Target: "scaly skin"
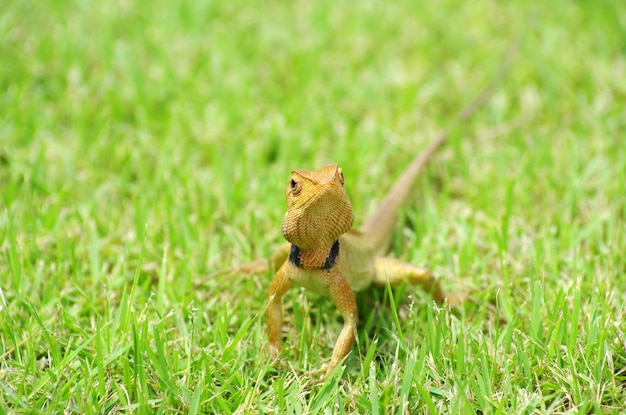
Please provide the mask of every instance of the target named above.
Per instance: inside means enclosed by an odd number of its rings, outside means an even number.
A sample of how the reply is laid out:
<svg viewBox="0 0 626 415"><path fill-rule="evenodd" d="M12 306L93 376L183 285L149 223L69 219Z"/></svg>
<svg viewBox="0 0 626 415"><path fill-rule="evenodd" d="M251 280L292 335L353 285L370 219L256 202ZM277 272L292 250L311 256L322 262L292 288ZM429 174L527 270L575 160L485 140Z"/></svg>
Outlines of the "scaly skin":
<svg viewBox="0 0 626 415"><path fill-rule="evenodd" d="M432 293L437 302L444 301L444 295L438 282L429 271L395 259L377 256L385 250L391 237L398 208L409 195L412 184L430 156L443 141L445 137L437 140L428 150L413 161L381 204L379 210L358 230L351 230L353 219L352 208L345 189L342 171L335 163L316 171L299 170L293 171L285 192L288 208L283 221L282 230L283 235L291 245L288 250L284 247L272 258L275 263L283 262L272 281L270 288L270 303L267 310L267 320L270 351L277 356L281 348L282 296L294 285L299 285L314 293L331 297L344 320L344 325L335 346L330 363L326 367L326 373L330 373L351 350L358 322L358 313L353 292L362 290L372 284L383 286L388 283L395 285L407 281L413 284L419 284Z"/></svg>

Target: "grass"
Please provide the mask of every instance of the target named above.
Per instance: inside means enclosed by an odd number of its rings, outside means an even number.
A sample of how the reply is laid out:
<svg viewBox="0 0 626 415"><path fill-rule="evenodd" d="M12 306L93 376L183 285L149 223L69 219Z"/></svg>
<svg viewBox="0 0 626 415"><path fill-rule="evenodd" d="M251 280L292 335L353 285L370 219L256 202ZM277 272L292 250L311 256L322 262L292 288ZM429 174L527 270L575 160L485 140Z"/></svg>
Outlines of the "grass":
<svg viewBox="0 0 626 415"><path fill-rule="evenodd" d="M626 9L619 1L493 2L484 1L312 2L89 2L83 1L7 2L0 19L0 413L490 413L621 413L626 405L626 147ZM216 270L267 255L281 242L280 223L284 213L283 186L292 168L314 168L334 160L342 165L357 218L365 218L411 158L443 128L453 131L449 145L433 162L399 221L392 254L435 270L448 290L468 292L471 299L460 309L438 308L419 290L408 286L394 292L371 290L359 296L361 319L357 343L345 366L320 385L311 385L308 373L327 362L342 323L330 301L294 289L286 298L286 336L282 363L275 368L265 353L264 310L270 275L207 278ZM508 50L516 51L510 68L489 103L471 121L458 126L453 115L492 79Z"/></svg>

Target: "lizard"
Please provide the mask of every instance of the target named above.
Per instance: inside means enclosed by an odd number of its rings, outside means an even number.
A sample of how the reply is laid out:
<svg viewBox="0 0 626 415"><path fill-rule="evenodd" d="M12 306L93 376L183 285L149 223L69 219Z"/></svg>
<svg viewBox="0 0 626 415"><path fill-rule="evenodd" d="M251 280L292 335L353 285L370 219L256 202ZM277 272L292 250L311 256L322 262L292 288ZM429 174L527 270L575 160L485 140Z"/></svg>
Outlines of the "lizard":
<svg viewBox="0 0 626 415"><path fill-rule="evenodd" d="M418 267L395 258L382 256L387 249L392 237L399 208L410 194L413 182L437 148L444 142L446 136L441 136L413 161L395 183L378 208L358 229L352 229L354 218L352 207L345 188L345 179L341 168L336 164L330 164L318 170L293 170L285 191L288 208L282 223L282 234L289 243L274 255L273 262L279 264L289 249L287 256L270 283L269 300L266 315L269 351L274 356L278 356L281 348L282 296L294 285L302 286L308 291L325 296L330 296L343 318L343 327L336 342L330 361L322 371L328 374L346 357L352 348L358 323L358 312L354 292L360 291L373 284L378 286L397 285L406 282L423 287L430 292L437 303L442 303L446 298L438 279L426 268Z"/></svg>
<svg viewBox="0 0 626 415"><path fill-rule="evenodd" d="M294 285L301 286L311 292L330 297L343 317L343 327L338 337L329 363L319 371L329 375L350 352L355 338L358 321L358 313L354 292L360 291L373 284L378 286L397 285L405 282L421 286L432 294L433 299L440 304L447 300L454 305L461 302L458 298L452 299L444 294L439 281L428 269L416 266L395 258L383 256L391 240L400 207L410 196L414 182L436 152L448 138L448 133L443 130L424 151L416 156L400 176L374 212L358 229L352 229L354 218L352 207L345 188L345 179L341 168L336 164L330 164L318 170L293 170L285 190L287 211L283 219L281 230L287 242L273 253L269 261L264 259L233 267L226 271L249 273L266 272L270 269L277 270L270 285L266 316L269 353L276 358L280 355L282 340L282 298ZM458 121L466 121L481 107L491 94L492 85L486 88L457 115Z"/></svg>

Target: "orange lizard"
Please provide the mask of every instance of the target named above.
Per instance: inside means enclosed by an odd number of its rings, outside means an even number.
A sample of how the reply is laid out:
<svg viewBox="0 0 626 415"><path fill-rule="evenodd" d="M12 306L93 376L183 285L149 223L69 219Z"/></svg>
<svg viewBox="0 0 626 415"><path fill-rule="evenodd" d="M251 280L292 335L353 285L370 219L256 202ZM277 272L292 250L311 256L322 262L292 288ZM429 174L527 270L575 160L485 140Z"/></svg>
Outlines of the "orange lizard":
<svg viewBox="0 0 626 415"><path fill-rule="evenodd" d="M343 318L344 324L325 372L330 373L351 350L358 322L358 315L354 292L362 290L373 284L380 286L401 284L406 281L423 286L440 303L446 299L437 280L428 270L396 259L381 256L387 248L392 236L398 209L411 192L411 185L431 155L444 140L444 135L414 160L383 200L377 211L357 230L352 230L353 220L352 207L344 186L344 178L341 168L335 163L315 171L301 170L293 171L285 192L288 206L282 225L282 234L291 245L282 248L272 259L272 263L282 264L273 278L270 288L270 303L267 309L267 325L270 352L277 356L281 348L282 296L294 285L299 285L314 293L331 297Z"/></svg>
<svg viewBox="0 0 626 415"><path fill-rule="evenodd" d="M353 220L352 207L344 186L344 178L341 168L336 164L331 164L316 171L294 170L286 188L287 211L282 224L282 234L289 243L284 245L274 253L269 261L261 260L231 268L233 272L255 273L266 272L269 268L278 269L270 285L268 306L266 313L270 353L277 357L281 349L282 297L294 285L301 286L314 293L331 297L345 322L335 345L331 359L325 369L327 375L349 354L354 341L358 320L358 316L354 293L374 284L379 286L394 285L406 282L424 287L439 304L446 299L437 279L427 269L415 266L397 259L383 256L391 239L398 210L411 193L414 181L435 152L447 140L447 133L442 132L425 151L413 160L383 200L375 213L357 230L352 230ZM460 112L458 119L464 122L481 106L491 93L491 88L485 88L479 96ZM450 304L458 301L449 299Z"/></svg>

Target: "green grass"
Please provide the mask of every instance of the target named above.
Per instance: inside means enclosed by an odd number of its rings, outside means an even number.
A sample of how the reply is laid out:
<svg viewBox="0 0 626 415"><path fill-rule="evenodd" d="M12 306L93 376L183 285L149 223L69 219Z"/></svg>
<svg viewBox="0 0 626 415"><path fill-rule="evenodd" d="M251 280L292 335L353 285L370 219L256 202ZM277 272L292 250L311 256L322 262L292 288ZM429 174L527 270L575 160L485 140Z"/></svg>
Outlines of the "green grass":
<svg viewBox="0 0 626 415"><path fill-rule="evenodd" d="M0 413L363 413L606 414L623 412L626 402L626 9L620 1L495 2L454 0L413 2L232 2L222 1L88 2L51 0L3 4L0 25ZM459 309L438 308L419 289L371 290L359 296L361 319L357 342L344 367L319 386L307 374L327 362L342 323L330 300L294 290L286 296L286 336L281 365L274 367L263 351L266 342L264 314L270 275L207 278L218 269L267 255L282 241L283 187L292 168L316 168L334 160L342 166L358 219L371 212L403 168L442 128L453 131L449 145L433 162L399 221L392 254L435 270L448 290L469 293L469 302ZM513 49L513 63L488 104L470 121L458 126L453 115L495 76L503 56Z"/></svg>

